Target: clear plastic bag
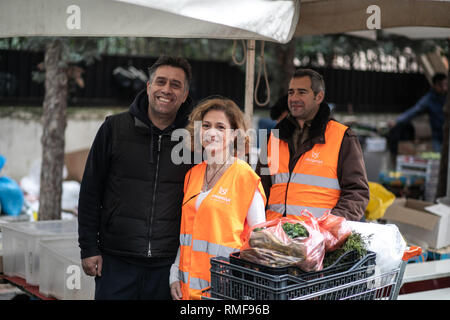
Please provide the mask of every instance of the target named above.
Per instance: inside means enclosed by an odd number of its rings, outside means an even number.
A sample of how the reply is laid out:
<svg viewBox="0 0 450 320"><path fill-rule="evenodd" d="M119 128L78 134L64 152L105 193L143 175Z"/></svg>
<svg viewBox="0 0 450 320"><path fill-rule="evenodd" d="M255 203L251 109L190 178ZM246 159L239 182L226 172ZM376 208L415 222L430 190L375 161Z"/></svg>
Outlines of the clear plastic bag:
<svg viewBox="0 0 450 320"><path fill-rule="evenodd" d="M368 250L376 253L376 273L385 273L397 268L400 264L404 253L407 247L407 245L396 225L392 224L382 224L366 222L359 222L349 221L348 223L354 232L361 234L364 238L368 239L366 244Z"/></svg>
<svg viewBox="0 0 450 320"><path fill-rule="evenodd" d="M280 218L264 222L253 227L250 231L246 241L241 249L240 258L256 263L272 267L279 267L283 266L294 265L305 271L318 271L322 269L325 250L325 242L316 218L304 215L301 220L286 218ZM307 230L308 235L290 238L283 228L284 223L299 224Z"/></svg>

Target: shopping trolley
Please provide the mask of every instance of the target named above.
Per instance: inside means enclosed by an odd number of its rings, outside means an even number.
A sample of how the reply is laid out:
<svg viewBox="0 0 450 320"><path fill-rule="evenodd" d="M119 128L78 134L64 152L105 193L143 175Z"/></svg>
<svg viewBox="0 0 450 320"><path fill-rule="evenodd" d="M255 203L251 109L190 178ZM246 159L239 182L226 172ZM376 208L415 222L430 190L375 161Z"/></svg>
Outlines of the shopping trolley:
<svg viewBox="0 0 450 320"><path fill-rule="evenodd" d="M406 250L398 267L387 272L379 272L375 265L376 254L369 251L367 255L356 261L351 255L329 267L320 271L297 274L288 271L284 274L270 274L251 265L246 266L230 263L230 258L220 257L211 258L211 286L209 290L209 299L256 300L376 300L393 300L397 299L402 283L404 273L408 260L415 256L420 255L422 251L420 247L411 247Z"/></svg>

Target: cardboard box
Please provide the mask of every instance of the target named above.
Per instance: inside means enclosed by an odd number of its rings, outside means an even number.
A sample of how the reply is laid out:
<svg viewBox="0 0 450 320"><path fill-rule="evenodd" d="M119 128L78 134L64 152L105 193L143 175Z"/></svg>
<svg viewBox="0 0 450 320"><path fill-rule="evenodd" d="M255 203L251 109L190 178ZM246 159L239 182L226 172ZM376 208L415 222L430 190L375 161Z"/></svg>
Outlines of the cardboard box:
<svg viewBox="0 0 450 320"><path fill-rule="evenodd" d="M428 202L412 199L405 199L401 198L395 200L393 204L386 210L384 217L388 222L397 225L400 231L407 241L412 242L426 242L430 248L441 248L450 245L450 212L450 207L440 204L435 204Z"/></svg>
<svg viewBox="0 0 450 320"><path fill-rule="evenodd" d="M66 180L72 180L77 181L81 183L88 155L90 150L88 149L82 149L84 150L75 151L70 153L66 153L64 161L66 167L68 171L68 175Z"/></svg>
<svg viewBox="0 0 450 320"><path fill-rule="evenodd" d="M417 155L424 152L428 152L432 151L432 147L431 142L425 142L418 140L414 141L399 141L398 146L398 152L397 150L398 155Z"/></svg>
<svg viewBox="0 0 450 320"><path fill-rule="evenodd" d="M414 135L417 140L424 140L431 139L432 135L431 127L430 126L428 117L421 117L423 118L418 118L412 121L412 124L414 128Z"/></svg>

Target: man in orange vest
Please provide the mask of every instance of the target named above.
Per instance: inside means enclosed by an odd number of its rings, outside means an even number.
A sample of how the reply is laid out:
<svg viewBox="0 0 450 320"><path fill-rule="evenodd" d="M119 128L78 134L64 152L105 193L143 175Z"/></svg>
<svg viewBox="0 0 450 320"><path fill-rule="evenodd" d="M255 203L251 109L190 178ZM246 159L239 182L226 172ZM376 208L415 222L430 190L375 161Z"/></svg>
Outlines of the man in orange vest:
<svg viewBox="0 0 450 320"><path fill-rule="evenodd" d="M288 93L288 101L289 113L283 120L278 123L270 135L266 150L261 150L261 156L267 155L266 159L261 158L256 170L260 177L268 199L266 211L267 220L278 218L282 216L299 217L302 210L306 209L317 217L330 210L332 214L344 217L348 220L359 221L364 218L365 209L369 200L369 189L363 155L359 141L355 133L346 126L330 118L330 107L324 102L325 88L323 77L312 69L297 69L290 81Z"/></svg>

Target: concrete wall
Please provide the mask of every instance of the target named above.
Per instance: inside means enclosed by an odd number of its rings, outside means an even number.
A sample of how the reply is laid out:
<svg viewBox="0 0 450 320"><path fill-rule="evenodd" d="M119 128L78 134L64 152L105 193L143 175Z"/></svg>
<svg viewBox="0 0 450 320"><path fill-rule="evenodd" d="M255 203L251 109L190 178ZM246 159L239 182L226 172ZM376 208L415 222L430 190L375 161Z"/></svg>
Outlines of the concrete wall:
<svg viewBox="0 0 450 320"><path fill-rule="evenodd" d="M35 161L40 161L42 154L41 138L42 134L42 127L39 113L25 111L5 113L4 110L0 115L0 154L6 157L6 162L4 167L0 173L0 175L8 176L19 182L22 177L26 176ZM65 135L65 152L68 153L85 149L89 149L101 124L104 122L106 115L118 112L117 110L96 110L95 112L87 111L83 111L79 113L69 114Z"/></svg>

